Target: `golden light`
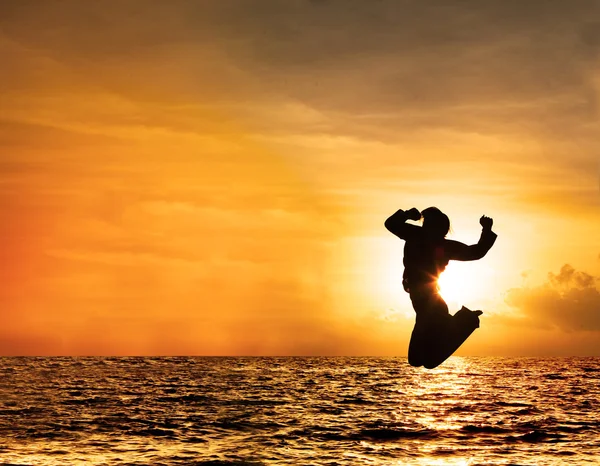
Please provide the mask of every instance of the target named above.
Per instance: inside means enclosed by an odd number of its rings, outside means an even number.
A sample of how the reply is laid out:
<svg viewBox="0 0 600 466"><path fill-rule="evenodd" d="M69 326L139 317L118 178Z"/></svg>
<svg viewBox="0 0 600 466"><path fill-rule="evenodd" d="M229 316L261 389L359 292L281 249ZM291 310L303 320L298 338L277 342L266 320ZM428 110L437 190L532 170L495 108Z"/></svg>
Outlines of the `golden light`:
<svg viewBox="0 0 600 466"><path fill-rule="evenodd" d="M464 304L465 300L468 296L467 282L462 275L451 266L454 264L450 264L444 272L440 276L438 280L439 292L451 309Z"/></svg>
<svg viewBox="0 0 600 466"><path fill-rule="evenodd" d="M447 303L452 314L463 305L473 310L477 309L481 302L489 299L496 291L493 285L494 270L485 264L476 262L450 262L446 269L440 276L438 281L439 291L441 295Z"/></svg>
<svg viewBox="0 0 600 466"><path fill-rule="evenodd" d="M347 246L340 254L345 260L336 263L337 270L355 271L348 273L345 294L352 294L352 300L360 299L354 293L362 294L362 298L367 300L373 307L387 310L394 309L398 316L411 319L414 315L408 295L402 288L403 262L403 243L392 237L383 240L380 236L363 236L346 239ZM438 280L441 295L447 303L452 315L463 305L473 310L477 309L490 310L489 301L498 294L497 277L494 267L484 259L480 261L451 261Z"/></svg>

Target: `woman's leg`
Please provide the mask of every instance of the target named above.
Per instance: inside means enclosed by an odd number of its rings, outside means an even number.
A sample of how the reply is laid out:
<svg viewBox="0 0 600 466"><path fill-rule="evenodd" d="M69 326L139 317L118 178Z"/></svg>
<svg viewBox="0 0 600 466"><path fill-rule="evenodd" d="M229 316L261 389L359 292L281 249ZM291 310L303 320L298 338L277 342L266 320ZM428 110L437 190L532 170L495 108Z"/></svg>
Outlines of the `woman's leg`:
<svg viewBox="0 0 600 466"><path fill-rule="evenodd" d="M455 333L454 324L450 315L440 315L430 322L427 329L428 337L428 342L423 351L423 366L428 369L436 367L448 358L452 354L451 348Z"/></svg>
<svg viewBox="0 0 600 466"><path fill-rule="evenodd" d="M436 326L432 330L430 335L432 343L423 362L423 366L428 369L435 368L447 359L460 347L479 325L479 316L483 313L480 311L471 311L463 307L463 308L453 316L438 321Z"/></svg>
<svg viewBox="0 0 600 466"><path fill-rule="evenodd" d="M408 350L408 361L410 365L414 367L418 367L423 366L424 360L424 354L427 342L427 335L422 328L415 324L412 332Z"/></svg>
<svg viewBox="0 0 600 466"><path fill-rule="evenodd" d="M450 316L448 312L448 308L446 304L439 294L435 293L421 293L411 295L411 300L416 313L416 322L412 332L408 350L408 361L411 366L417 367L430 365L432 360L438 359L438 355L443 349L446 346L444 342L447 337L446 333Z"/></svg>
<svg viewBox="0 0 600 466"><path fill-rule="evenodd" d="M438 292L426 292L428 293L411 294L411 301L417 314L416 321L409 344L408 359L409 364L416 367L424 366L429 369L435 368L453 354L478 325L478 318L469 311L467 317L462 310L457 316L451 316L448 311L448 306ZM473 321L473 316L477 321L477 324Z"/></svg>

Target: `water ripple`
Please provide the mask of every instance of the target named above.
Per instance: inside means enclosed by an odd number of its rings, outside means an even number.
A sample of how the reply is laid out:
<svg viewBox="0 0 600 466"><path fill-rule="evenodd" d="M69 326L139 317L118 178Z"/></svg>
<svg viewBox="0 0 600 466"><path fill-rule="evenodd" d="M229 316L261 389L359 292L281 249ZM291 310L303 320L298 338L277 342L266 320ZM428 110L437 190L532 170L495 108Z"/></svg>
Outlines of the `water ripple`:
<svg viewBox="0 0 600 466"><path fill-rule="evenodd" d="M112 464L117 465L219 465L225 466L299 464L329 465L448 464L592 464L600 454L600 388L600 358L451 358L445 365L432 371L413 369L400 358L0 358L0 465Z"/></svg>

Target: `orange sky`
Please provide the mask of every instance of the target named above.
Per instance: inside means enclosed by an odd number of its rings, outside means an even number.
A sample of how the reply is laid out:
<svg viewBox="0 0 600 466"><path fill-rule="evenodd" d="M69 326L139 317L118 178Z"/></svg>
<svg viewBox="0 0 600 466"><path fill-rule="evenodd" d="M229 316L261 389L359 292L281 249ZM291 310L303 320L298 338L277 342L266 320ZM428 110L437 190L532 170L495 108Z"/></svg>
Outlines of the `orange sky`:
<svg viewBox="0 0 600 466"><path fill-rule="evenodd" d="M452 218L453 239L475 243L479 235L478 217L493 216L499 239L487 256L477 263L451 264L444 277L449 305L483 309L482 326L458 353L466 355L600 355L600 123L600 4L592 1L554 2L490 2L319 0L204 2L189 1L43 2L12 0L0 3L0 194L2 279L0 283L0 355L172 355L405 355L414 315L401 284L402 242L383 229L383 221L398 208L438 206Z"/></svg>

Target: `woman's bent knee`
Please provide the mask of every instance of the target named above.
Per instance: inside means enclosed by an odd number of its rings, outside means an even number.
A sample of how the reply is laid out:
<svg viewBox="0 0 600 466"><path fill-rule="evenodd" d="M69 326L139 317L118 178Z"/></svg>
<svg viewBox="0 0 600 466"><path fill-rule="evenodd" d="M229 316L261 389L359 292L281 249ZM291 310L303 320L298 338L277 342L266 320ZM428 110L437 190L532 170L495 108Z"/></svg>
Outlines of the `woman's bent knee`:
<svg viewBox="0 0 600 466"><path fill-rule="evenodd" d="M416 357L412 355L409 355L408 360L409 365L413 366L414 367L419 367L423 366L423 363L421 359Z"/></svg>

